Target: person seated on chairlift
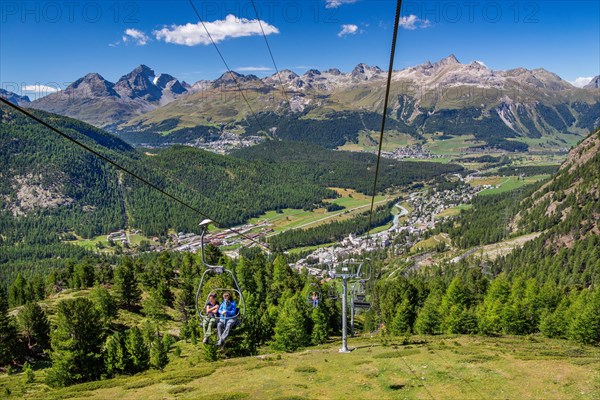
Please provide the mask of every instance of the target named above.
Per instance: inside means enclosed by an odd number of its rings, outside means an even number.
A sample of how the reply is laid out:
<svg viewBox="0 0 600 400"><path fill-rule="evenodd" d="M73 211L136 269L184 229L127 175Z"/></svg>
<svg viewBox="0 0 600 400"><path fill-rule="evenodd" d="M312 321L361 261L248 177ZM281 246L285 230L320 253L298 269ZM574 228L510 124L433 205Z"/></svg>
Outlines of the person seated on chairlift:
<svg viewBox="0 0 600 400"><path fill-rule="evenodd" d="M312 302L312 307L314 308L319 306L319 297L317 293L316 292L312 292L311 298Z"/></svg>
<svg viewBox="0 0 600 400"><path fill-rule="evenodd" d="M237 318L237 306L235 301L231 297L230 292L223 292L223 301L220 306L218 311L220 316L220 319L217 325L217 329L218 337L217 346L222 346L229 334L230 330L236 322Z"/></svg>
<svg viewBox="0 0 600 400"><path fill-rule="evenodd" d="M216 295L210 292L208 300L205 305L206 317L203 318L202 324L204 336L203 343L208 343L209 339L212 334L212 331L215 327L217 323L219 309L220 305L218 301L216 301Z"/></svg>

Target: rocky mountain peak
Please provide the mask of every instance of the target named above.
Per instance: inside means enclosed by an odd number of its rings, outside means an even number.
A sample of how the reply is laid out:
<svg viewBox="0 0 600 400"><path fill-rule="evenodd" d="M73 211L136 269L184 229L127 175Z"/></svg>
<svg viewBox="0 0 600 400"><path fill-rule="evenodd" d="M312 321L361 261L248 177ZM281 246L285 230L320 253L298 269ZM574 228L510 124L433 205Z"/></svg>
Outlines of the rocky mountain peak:
<svg viewBox="0 0 600 400"><path fill-rule="evenodd" d="M293 71L288 69L284 69L279 72L279 76L281 77L282 81L290 81L299 77L299 75ZM270 77L272 78L279 79L276 74L275 74Z"/></svg>
<svg viewBox="0 0 600 400"><path fill-rule="evenodd" d="M325 71L324 72L332 75L337 76L341 75L341 71L337 68L332 68Z"/></svg>
<svg viewBox="0 0 600 400"><path fill-rule="evenodd" d="M145 76L149 78L152 77L152 79L155 75L155 71L151 68L143 64L141 64L133 70L130 74L131 75L141 75Z"/></svg>
<svg viewBox="0 0 600 400"><path fill-rule="evenodd" d="M174 94L181 94L186 92L187 90L183 84L179 82L179 80L168 74L160 74L154 81L155 85L164 90L167 90Z"/></svg>
<svg viewBox="0 0 600 400"><path fill-rule="evenodd" d="M382 71L379 67L375 66L371 67L364 63L360 63L355 67L351 73L351 77L356 80L368 80L378 75Z"/></svg>
<svg viewBox="0 0 600 400"><path fill-rule="evenodd" d="M455 65L459 65L461 64L454 54L452 54L444 58L433 64L433 66L439 67Z"/></svg>
<svg viewBox="0 0 600 400"><path fill-rule="evenodd" d="M212 86L216 88L220 86L235 85L237 81L239 84L247 82L259 80L257 76L251 74L247 75L244 75L234 71L226 72L221 75L217 80L213 81Z"/></svg>
<svg viewBox="0 0 600 400"><path fill-rule="evenodd" d="M145 65L140 65L128 74L121 77L114 87L115 91L122 97L135 98L139 98L151 102L159 100L162 95L162 90L157 86L154 83L155 74L153 70Z"/></svg>
<svg viewBox="0 0 600 400"><path fill-rule="evenodd" d="M90 96L95 97L112 96L119 97L119 94L114 89L114 84L106 80L99 73L90 73L74 82L65 89L65 92L71 95L76 94L82 97Z"/></svg>
<svg viewBox="0 0 600 400"><path fill-rule="evenodd" d="M315 69L309 69L309 70L305 72L304 76L311 78L315 77L316 76L320 76L321 74L321 72L319 70Z"/></svg>
<svg viewBox="0 0 600 400"><path fill-rule="evenodd" d="M9 91L0 88L0 97L4 98L10 102L17 105L24 105L30 103L30 100L28 96L21 96Z"/></svg>
<svg viewBox="0 0 600 400"><path fill-rule="evenodd" d="M584 86L584 88L589 89L596 89L600 88L600 75L592 79L588 84Z"/></svg>

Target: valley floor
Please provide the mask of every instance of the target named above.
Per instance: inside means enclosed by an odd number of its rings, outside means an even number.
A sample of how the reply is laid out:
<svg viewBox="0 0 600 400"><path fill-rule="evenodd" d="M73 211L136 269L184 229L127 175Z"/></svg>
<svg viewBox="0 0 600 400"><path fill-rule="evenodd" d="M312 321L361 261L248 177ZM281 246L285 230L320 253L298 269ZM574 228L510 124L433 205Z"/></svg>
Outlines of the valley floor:
<svg viewBox="0 0 600 400"><path fill-rule="evenodd" d="M298 352L232 359L210 363L203 361L200 347L180 342L176 344L182 348L182 355L178 359L171 354L171 361L164 372L150 371L137 375L79 385L57 390L50 389L41 383L22 385L22 374L0 377L0 385L11 389L11 398L36 399L212 399L441 399L600 399L600 348L583 346L571 342L547 339L538 336L493 338L474 336L456 336L412 337L409 344L403 345L398 337L385 342L379 337L350 338L349 345L357 348L350 354L338 354L339 342ZM36 382L41 382L45 373L36 370Z"/></svg>

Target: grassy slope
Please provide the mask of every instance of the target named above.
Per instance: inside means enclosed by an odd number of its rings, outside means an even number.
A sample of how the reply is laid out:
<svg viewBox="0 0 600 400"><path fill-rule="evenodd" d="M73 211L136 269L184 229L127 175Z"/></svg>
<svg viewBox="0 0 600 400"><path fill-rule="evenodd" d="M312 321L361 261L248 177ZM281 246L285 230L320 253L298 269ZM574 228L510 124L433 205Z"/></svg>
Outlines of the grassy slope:
<svg viewBox="0 0 600 400"><path fill-rule="evenodd" d="M456 337L412 337L413 344L401 345L399 340L392 340L384 347L379 337L350 339L350 345L358 348L350 354L338 354L338 342L292 354L274 354L208 363L201 360L201 352L198 346L179 343L183 351L181 358L172 357L164 372L150 371L138 375L80 385L58 390L49 389L41 382L45 371L36 371L36 383L23 386L21 374L0 377L0 385L11 388L13 398L34 399L85 398L90 399L266 399L329 399L360 398L369 399L398 398L473 399L477 398L528 399L596 399L600 390L600 348L583 347L567 342L536 337L522 338L511 337L493 338L460 336Z"/></svg>

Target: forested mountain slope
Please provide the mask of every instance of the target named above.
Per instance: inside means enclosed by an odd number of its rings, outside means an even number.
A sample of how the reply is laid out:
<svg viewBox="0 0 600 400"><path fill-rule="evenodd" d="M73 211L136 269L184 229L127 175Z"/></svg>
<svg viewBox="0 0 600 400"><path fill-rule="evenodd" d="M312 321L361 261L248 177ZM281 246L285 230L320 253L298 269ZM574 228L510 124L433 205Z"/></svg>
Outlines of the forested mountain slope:
<svg viewBox="0 0 600 400"><path fill-rule="evenodd" d="M499 242L508 238L534 232L541 233L539 237L495 263L496 272L504 271L521 276L534 277L543 282L548 280L571 284L591 285L600 279L600 129L590 135L571 151L557 173L546 183L494 195L476 197L473 201L473 208L464 212L457 218L438 225L437 231L449 233L454 245L463 249Z"/></svg>
<svg viewBox="0 0 600 400"><path fill-rule="evenodd" d="M587 286L600 284L600 130L597 130L571 151L556 176L520 204L521 212L515 217L514 226L527 227L531 231L545 231L539 238L499 262L499 266L510 271L544 280L550 279Z"/></svg>
<svg viewBox="0 0 600 400"><path fill-rule="evenodd" d="M69 231L87 237L130 226L141 229L148 235L164 234L168 228L191 230L196 229L199 216L187 210L45 128L12 111L2 107L1 141L3 150L0 160L0 170L2 174L2 214L3 240L6 244L23 243L51 243ZM177 147L151 153L138 152L119 139L91 126L72 119L40 112L42 118L143 177L206 212L225 225L240 223L268 209L309 206L334 193L299 173L264 168L261 164L213 154L193 148Z"/></svg>

